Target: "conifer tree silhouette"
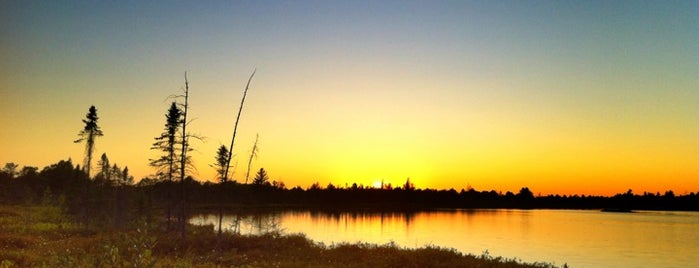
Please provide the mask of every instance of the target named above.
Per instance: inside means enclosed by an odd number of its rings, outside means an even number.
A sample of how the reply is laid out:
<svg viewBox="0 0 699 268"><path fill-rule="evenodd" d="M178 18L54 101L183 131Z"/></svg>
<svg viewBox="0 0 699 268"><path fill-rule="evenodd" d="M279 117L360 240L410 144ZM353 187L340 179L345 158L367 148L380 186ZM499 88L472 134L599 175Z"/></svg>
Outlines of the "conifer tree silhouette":
<svg viewBox="0 0 699 268"><path fill-rule="evenodd" d="M88 177L90 177L91 163L92 159L92 155L94 151L95 145L95 141L97 137L103 136L103 133L97 123L98 121L97 110L94 105L90 107L85 119L81 120L85 124L85 128L78 133L79 138L73 142L78 143L85 141L85 158L83 167Z"/></svg>
<svg viewBox="0 0 699 268"><path fill-rule="evenodd" d="M258 185L264 185L269 183L269 178L266 171L262 168L260 168L255 177L253 180L253 184Z"/></svg>
<svg viewBox="0 0 699 268"><path fill-rule="evenodd" d="M84 165L83 167L88 179L90 178L91 163L95 145L95 141L97 137L103 136L103 133L97 123L98 121L97 110L93 104L89 109L85 119L81 120L85 125L78 135L79 139L75 140L74 143L79 143L85 141L85 154ZM90 216L91 198L90 189L91 185L87 184L84 189L83 194L83 214L84 226L87 231L89 228Z"/></svg>
<svg viewBox="0 0 699 268"><path fill-rule="evenodd" d="M163 155L155 159L150 159L150 166L155 167L158 171L159 174L163 175L166 180L170 182L179 171L179 165L177 148L178 142L178 131L181 125L182 112L177 105L176 102L173 101L166 115L165 130L157 137L155 137L155 142L151 145L151 150L158 150L163 152Z"/></svg>

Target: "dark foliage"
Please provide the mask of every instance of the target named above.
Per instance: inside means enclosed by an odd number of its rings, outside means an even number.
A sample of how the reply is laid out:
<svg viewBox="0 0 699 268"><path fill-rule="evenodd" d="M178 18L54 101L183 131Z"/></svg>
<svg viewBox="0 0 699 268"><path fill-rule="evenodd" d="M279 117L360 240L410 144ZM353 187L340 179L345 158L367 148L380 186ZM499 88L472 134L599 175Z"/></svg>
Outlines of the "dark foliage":
<svg viewBox="0 0 699 268"><path fill-rule="evenodd" d="M350 187L342 188L330 185L324 189L318 184L307 189L297 187L290 189L284 188L282 183L238 184L233 182L217 183L201 183L188 176L183 183L166 180L135 185L104 183L89 179L86 173L69 160L63 160L39 170L35 167L24 167L15 175L8 169L0 170L0 202L6 204L51 204L58 205L78 219L82 219L85 207L89 207L92 214L87 225L98 227L123 228L127 223L139 220L151 221L155 218L163 218L163 210L171 201L173 191L182 190L187 193L185 202L201 209L212 208L222 203L226 208L251 207L307 208L329 210L381 210L388 211L421 210L445 208L461 208L578 209L647 210L674 210L699 211L699 194L693 193L678 195L672 192L635 194L630 190L625 193L607 197L582 195L562 196L558 195L536 196L526 187L515 193L508 192L504 194L494 191L421 189L412 187L385 189L367 188L354 184ZM85 189L89 189L90 195L84 195Z"/></svg>
<svg viewBox="0 0 699 268"><path fill-rule="evenodd" d="M81 120L85 125L83 129L78 134L79 138L73 142L78 143L85 141L86 146L85 153L85 157L84 168L86 171L88 177L90 177L91 166L92 156L94 149L95 139L100 136L103 136L103 132L97 123L99 118L97 115L97 110L94 105L90 107L85 119Z"/></svg>
<svg viewBox="0 0 699 268"><path fill-rule="evenodd" d="M149 164L158 169L158 174L169 181L172 181L177 174L179 168L177 158L178 160L177 147L179 143L177 133L181 124L182 111L178 107L176 103L172 102L167 114L166 115L166 121L164 131L157 137L155 137L155 141L152 145L151 150L161 151L162 155L158 158L149 160Z"/></svg>
<svg viewBox="0 0 699 268"><path fill-rule="evenodd" d="M255 177L253 180L253 184L255 185L262 186L268 186L270 185L269 180L269 176L268 176L266 171L262 168L260 168Z"/></svg>

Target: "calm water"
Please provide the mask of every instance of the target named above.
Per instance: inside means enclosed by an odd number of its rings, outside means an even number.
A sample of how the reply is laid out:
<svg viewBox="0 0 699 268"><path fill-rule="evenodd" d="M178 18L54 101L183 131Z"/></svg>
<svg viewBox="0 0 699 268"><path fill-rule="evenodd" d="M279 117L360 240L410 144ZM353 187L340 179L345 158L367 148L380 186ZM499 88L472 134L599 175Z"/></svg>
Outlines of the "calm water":
<svg viewBox="0 0 699 268"><path fill-rule="evenodd" d="M441 211L410 213L322 213L303 211L288 211L252 216L224 215L224 228L231 230L236 227L241 234L255 233L277 227L288 233L305 233L309 238L327 245L340 242L364 242L384 244L392 241L401 246L416 247L431 245L454 248L462 252L479 255L487 250L491 256L515 257L527 262L543 261L561 265L565 262L572 267L699 267L699 212L666 212L644 211L633 213L609 213L579 210L447 210ZM217 224L217 215L195 215L190 221L195 224Z"/></svg>

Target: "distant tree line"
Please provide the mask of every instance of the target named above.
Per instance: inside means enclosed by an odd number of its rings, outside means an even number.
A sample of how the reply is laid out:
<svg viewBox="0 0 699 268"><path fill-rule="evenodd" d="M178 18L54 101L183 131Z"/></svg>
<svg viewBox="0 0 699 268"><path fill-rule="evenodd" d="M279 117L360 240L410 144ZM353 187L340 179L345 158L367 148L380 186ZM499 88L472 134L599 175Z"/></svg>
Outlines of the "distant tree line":
<svg viewBox="0 0 699 268"><path fill-rule="evenodd" d="M165 180L143 179L135 185L131 179L124 179L123 169L120 177L103 175L104 171L100 171L97 176L104 176L103 180L89 180L85 171L69 159L47 166L40 170L35 167L24 167L19 170L16 164L8 163L0 172L0 202L17 204L22 203L40 204L45 203L61 205L78 219L84 216L83 206L90 206L94 214L90 222L119 228L129 221L138 220L151 220L155 217L163 217L163 210L169 206L172 192L183 188L188 193L185 201L193 208L214 208L223 203L227 208L254 207L273 207L357 210L368 209L391 210L414 210L448 208L463 208L467 209L486 208L549 209L592 209L617 208L635 210L674 210L699 211L699 192L679 195L672 192L635 194L631 190L613 196L557 195L536 196L526 186L517 192L478 191L474 189L449 190L419 189L410 184L395 187L373 188L356 185L341 187L330 184L324 187L316 183L305 189L300 187L286 188L282 182L270 181L264 168L257 172L252 184L243 184L233 181L207 182L201 183L188 176L181 185L177 182ZM89 196L82 194L87 186L93 194Z"/></svg>
<svg viewBox="0 0 699 268"><path fill-rule="evenodd" d="M481 208L546 209L597 209L642 210L674 210L699 211L699 193L690 193L683 195L676 195L672 192L634 194L631 190L611 196L573 195L555 195L535 196L526 186L516 193L509 192L503 193L492 190L488 191L444 189L419 189L410 184L393 188L389 187L377 188L356 186L340 187L330 184L324 188L316 183L305 189L298 186L290 189L285 188L283 183L274 181L266 184L228 184L224 185L207 182L200 184L192 185L192 202L202 206L222 199L224 203L236 206L268 206L355 210L360 209L399 210L414 210L448 208L476 209ZM208 194L220 188L224 188L222 197Z"/></svg>
<svg viewBox="0 0 699 268"><path fill-rule="evenodd" d="M120 169L116 164L109 166L106 161L107 157L103 155L102 159L105 169L101 169L94 179L89 179L85 170L79 165L74 165L71 159L59 161L40 170L36 167L26 166L21 169L17 169L17 165L8 162L0 171L0 202L7 204L38 204L59 206L66 212L74 216L76 223L87 228L112 228L121 229L126 228L128 224L144 220L153 221L156 214L150 211L156 208L148 201L149 196L142 191L147 189L136 187L133 183L133 177L128 174L128 168Z"/></svg>

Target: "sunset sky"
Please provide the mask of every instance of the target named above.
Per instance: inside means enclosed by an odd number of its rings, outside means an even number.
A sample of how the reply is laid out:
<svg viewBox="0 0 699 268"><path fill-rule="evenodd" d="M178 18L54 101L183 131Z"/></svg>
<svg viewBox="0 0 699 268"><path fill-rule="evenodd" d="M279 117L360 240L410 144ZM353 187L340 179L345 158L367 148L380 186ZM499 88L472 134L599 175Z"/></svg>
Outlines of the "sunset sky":
<svg viewBox="0 0 699 268"><path fill-rule="evenodd" d="M396 186L410 177L417 187L515 191L526 185L536 194L612 194L632 189L637 193L673 190L679 194L699 191L699 1L209 1L1 1L0 14L0 166L7 162L42 167L67 158L81 164L85 145L74 143L90 104L97 107L104 136L97 140L96 156L106 152L112 163L128 167L137 180L154 173L147 160L159 155L148 148L163 130L169 95L182 93L185 70L190 80L191 131L206 137L206 141L193 143L197 180L214 180L213 157L219 145L229 144L242 91L251 72L257 68L240 122L233 163L237 163L233 177L242 182L256 133L260 133L259 156L253 163L253 171L264 166L273 180L281 180L288 186L368 184L383 180Z"/></svg>

